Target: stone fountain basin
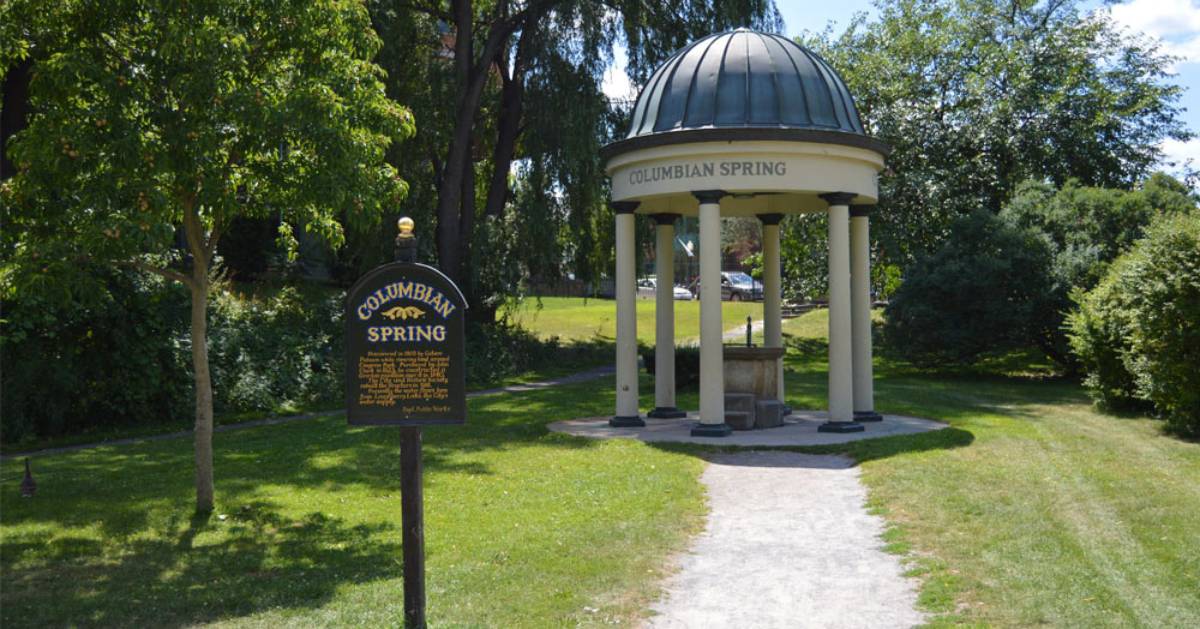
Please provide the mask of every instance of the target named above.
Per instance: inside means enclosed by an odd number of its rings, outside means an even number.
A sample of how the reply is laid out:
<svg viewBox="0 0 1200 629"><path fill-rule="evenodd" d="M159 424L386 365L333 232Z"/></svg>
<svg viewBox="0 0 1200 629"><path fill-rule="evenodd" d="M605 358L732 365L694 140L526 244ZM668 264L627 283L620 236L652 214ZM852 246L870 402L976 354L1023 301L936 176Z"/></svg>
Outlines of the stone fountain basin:
<svg viewBox="0 0 1200 629"><path fill-rule="evenodd" d="M778 391L778 363L783 357L785 350L780 348L734 346L723 346L725 392L753 394L758 399L775 399Z"/></svg>

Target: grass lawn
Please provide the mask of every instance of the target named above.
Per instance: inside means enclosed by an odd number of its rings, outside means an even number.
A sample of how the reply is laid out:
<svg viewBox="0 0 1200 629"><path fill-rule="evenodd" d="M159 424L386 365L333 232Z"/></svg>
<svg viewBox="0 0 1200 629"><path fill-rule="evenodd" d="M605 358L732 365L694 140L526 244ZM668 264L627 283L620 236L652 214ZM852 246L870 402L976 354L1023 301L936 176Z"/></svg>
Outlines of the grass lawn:
<svg viewBox="0 0 1200 629"><path fill-rule="evenodd" d="M1043 366L1023 359L956 373L929 373L880 356L876 366L878 410L944 419L951 429L809 450L846 452L860 460L872 507L887 517L889 548L905 555L922 582L921 606L934 613L933 624L1200 627L1200 445L1161 436L1156 420L1104 415L1093 409L1077 384L1046 376ZM216 435L218 516L191 519L190 443L171 441L35 458L40 493L32 501L18 498L19 461L0 464L0 625L7 626L228 624L242 626L393 625L401 615L397 436L391 428L348 428L340 417ZM654 597L667 557L699 529L704 507L698 477L704 448L591 441L546 433L548 420L611 413L614 381L607 379L554 389L472 399L470 425L426 431L430 618L436 626L554 626L635 621ZM788 321L788 398L797 408L825 406L824 311ZM695 409L697 394L684 392L679 404ZM644 378L642 403L651 404L651 382Z"/></svg>
<svg viewBox="0 0 1200 629"><path fill-rule="evenodd" d="M615 339L616 305L614 300L552 297L542 297L529 299L516 306L510 314L511 321L536 333L542 338L559 337L566 341L574 340ZM675 335L677 343L697 342L699 335L699 300L687 301L675 301ZM723 302L723 330L745 325L746 316L750 316L757 320L762 318L762 302ZM637 303L637 325L639 342L653 345L655 330L655 300L638 298Z"/></svg>
<svg viewBox="0 0 1200 629"><path fill-rule="evenodd" d="M846 451L860 461L872 504L893 526L888 534L894 550L909 555L914 572L924 577L920 604L938 615L932 624L976 623L1000 626L1109 626L1200 627L1200 445L1161 435L1160 422L1140 417L1121 418L1096 412L1077 383L1047 377L1041 364L1021 360L1021 367L996 362L971 373L929 373L876 357L876 399L878 411L943 419L953 427L936 433L876 440L821 451ZM817 311L784 324L791 350L787 358L789 403L801 407L823 407L826 393L825 330L827 311Z"/></svg>
<svg viewBox="0 0 1200 629"><path fill-rule="evenodd" d="M393 626L402 616L397 431L385 428L349 428L341 417L216 435L217 512L209 519L192 519L191 449L186 439L34 458L39 491L33 500L19 498L20 464L9 460L0 467L0 581L2 626L175 626L210 623L244 626ZM542 425L551 419L605 413L613 404L611 381L470 400L470 425L427 429L425 443L429 616L437 626L554 626L629 621L650 602L667 556L699 528L703 512L699 459L627 442L595 442L548 434Z"/></svg>

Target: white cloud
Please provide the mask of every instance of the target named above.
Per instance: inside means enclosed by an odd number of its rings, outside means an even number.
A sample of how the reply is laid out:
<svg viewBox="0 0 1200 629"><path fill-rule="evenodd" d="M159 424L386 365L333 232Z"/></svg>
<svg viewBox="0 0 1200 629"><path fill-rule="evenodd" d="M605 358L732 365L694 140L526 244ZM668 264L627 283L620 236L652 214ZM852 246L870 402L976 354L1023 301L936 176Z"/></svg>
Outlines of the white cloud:
<svg viewBox="0 0 1200 629"><path fill-rule="evenodd" d="M611 100L634 100L637 96L637 92L629 80L626 72L627 58L626 48L622 45L616 45L613 51L613 63L605 71L601 87L603 93Z"/></svg>
<svg viewBox="0 0 1200 629"><path fill-rule="evenodd" d="M1139 32L1160 40L1166 53L1184 59L1178 63L1200 63L1200 0L1133 0L1129 2L1112 6L1110 12L1115 22L1133 32Z"/></svg>
<svg viewBox="0 0 1200 629"><path fill-rule="evenodd" d="M1156 37L1162 38L1177 35L1187 35L1194 36L1200 33L1200 6L1191 0L1133 0L1124 4L1114 5L1111 10L1114 19L1123 25Z"/></svg>
<svg viewBox="0 0 1200 629"><path fill-rule="evenodd" d="M1164 155L1163 160L1164 165L1172 162L1175 166L1174 170L1181 170L1190 159L1192 167L1200 167L1200 139L1193 139L1186 142L1173 139L1166 139L1161 146Z"/></svg>

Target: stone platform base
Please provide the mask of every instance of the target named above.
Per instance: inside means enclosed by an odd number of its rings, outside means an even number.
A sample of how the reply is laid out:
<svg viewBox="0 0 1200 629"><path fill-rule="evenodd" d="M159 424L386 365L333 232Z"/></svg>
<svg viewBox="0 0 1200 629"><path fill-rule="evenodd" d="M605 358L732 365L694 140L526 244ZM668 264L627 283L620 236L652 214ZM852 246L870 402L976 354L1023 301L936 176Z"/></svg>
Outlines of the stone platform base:
<svg viewBox="0 0 1200 629"><path fill-rule="evenodd" d="M566 420L549 424L551 431L591 438L635 438L647 442L667 442L750 447L799 446L833 444L896 435L921 433L947 428L947 424L927 419L883 414L883 421L864 424L863 432L843 433L818 432L819 426L828 420L825 411L810 411L796 410L784 419L783 425L775 428L735 432L725 437L693 437L690 432L698 419L698 412L690 412L687 418L669 419L646 418L644 427L614 428L609 425L609 417L597 417Z"/></svg>

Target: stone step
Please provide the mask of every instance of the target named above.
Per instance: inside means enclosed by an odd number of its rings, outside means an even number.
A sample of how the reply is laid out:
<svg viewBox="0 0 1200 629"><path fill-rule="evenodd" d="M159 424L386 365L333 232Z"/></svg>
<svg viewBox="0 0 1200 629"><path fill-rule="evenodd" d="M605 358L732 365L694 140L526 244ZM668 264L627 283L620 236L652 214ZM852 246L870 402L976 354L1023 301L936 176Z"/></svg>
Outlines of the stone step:
<svg viewBox="0 0 1200 629"><path fill-rule="evenodd" d="M772 428L782 426L784 423L783 418L785 414L785 408L783 404L777 400L771 399L757 400L755 407L756 411L755 416L755 428Z"/></svg>
<svg viewBox="0 0 1200 629"><path fill-rule="evenodd" d="M734 430L752 430L755 426L755 420L752 413L741 411L726 411L725 416L725 422Z"/></svg>
<svg viewBox="0 0 1200 629"><path fill-rule="evenodd" d="M755 408L755 395L748 393L724 393L724 406L726 411L745 412L753 415Z"/></svg>

